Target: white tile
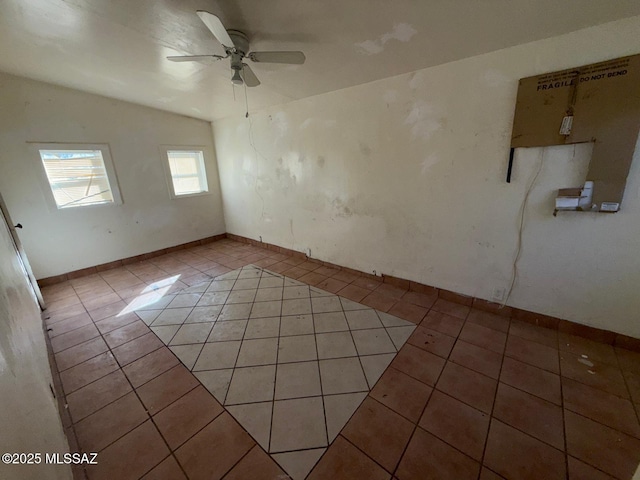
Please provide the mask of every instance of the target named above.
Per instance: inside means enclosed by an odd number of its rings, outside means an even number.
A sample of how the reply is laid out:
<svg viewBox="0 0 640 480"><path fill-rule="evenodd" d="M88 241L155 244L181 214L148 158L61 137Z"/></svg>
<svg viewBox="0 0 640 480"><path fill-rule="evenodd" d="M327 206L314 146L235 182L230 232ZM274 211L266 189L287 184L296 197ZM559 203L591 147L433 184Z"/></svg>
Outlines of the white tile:
<svg viewBox="0 0 640 480"><path fill-rule="evenodd" d="M375 311L372 309L365 310L347 311L346 314L348 324L351 330L365 329L382 328L383 326Z"/></svg>
<svg viewBox="0 0 640 480"><path fill-rule="evenodd" d="M182 345L200 343L204 343L207 339L212 328L213 324L209 323L194 323L190 324L183 324L177 332L169 344L172 345Z"/></svg>
<svg viewBox="0 0 640 480"><path fill-rule="evenodd" d="M201 297L197 305L200 306L223 305L228 297L230 292L226 291L215 291L213 292L204 293Z"/></svg>
<svg viewBox="0 0 640 480"><path fill-rule="evenodd" d="M338 296L327 296L325 297L318 297L312 298L312 309L313 313L336 312L342 312L342 305Z"/></svg>
<svg viewBox="0 0 640 480"><path fill-rule="evenodd" d="M264 318L249 319L244 338L247 339L278 337L280 328L280 317L268 317Z"/></svg>
<svg viewBox="0 0 640 480"><path fill-rule="evenodd" d="M195 307L189 315L185 321L185 323L196 323L211 322L215 322L218 316L222 309L222 305L215 306Z"/></svg>
<svg viewBox="0 0 640 480"><path fill-rule="evenodd" d="M223 274L216 277L215 281L232 281L232 284L239 276L242 270L238 269Z"/></svg>
<svg viewBox="0 0 640 480"><path fill-rule="evenodd" d="M249 303L244 304L239 304L225 305L222 310L218 317L218 321L235 320L248 319L253 304Z"/></svg>
<svg viewBox="0 0 640 480"><path fill-rule="evenodd" d="M265 339L257 339L243 340L235 367L243 367L275 364L278 350L278 338L267 338Z"/></svg>
<svg viewBox="0 0 640 480"><path fill-rule="evenodd" d="M318 361L280 364L277 367L276 377L275 400L295 398L317 396L322 394L320 381Z"/></svg>
<svg viewBox="0 0 640 480"><path fill-rule="evenodd" d="M285 363L317 360L316 344L314 335L303 335L301 336L280 337L279 342L278 363Z"/></svg>
<svg viewBox="0 0 640 480"><path fill-rule="evenodd" d="M215 281L211 282L211 283L207 290L207 293L212 292L227 291L231 290L236 280L231 279L227 280L218 280L222 277L217 277Z"/></svg>
<svg viewBox="0 0 640 480"><path fill-rule="evenodd" d="M175 296L175 297L167 307L169 308L192 307L196 305L200 299L201 294L195 293L188 293L186 294L180 294Z"/></svg>
<svg viewBox="0 0 640 480"><path fill-rule="evenodd" d="M190 313L192 308L188 307L186 308L182 308L166 309L154 320L152 324L153 326L182 324Z"/></svg>
<svg viewBox="0 0 640 480"><path fill-rule="evenodd" d="M205 344L194 368L195 371L204 370L212 370L217 369L234 368L237 356L241 343L238 341L231 341L229 342L221 342L207 343Z"/></svg>
<svg viewBox="0 0 640 480"><path fill-rule="evenodd" d="M261 270L255 267L247 268L245 266L239 274L237 278L242 279L247 279L260 278L261 276Z"/></svg>
<svg viewBox="0 0 640 480"><path fill-rule="evenodd" d="M326 430L322 397L313 397L309 398L274 401L270 453L276 453L295 450L323 447L327 446Z"/></svg>
<svg viewBox="0 0 640 480"><path fill-rule="evenodd" d="M318 359L323 359L345 357L357 356L357 352L351 336L351 332L348 331L344 332L334 332L318 334L316 336L318 355Z"/></svg>
<svg viewBox="0 0 640 480"><path fill-rule="evenodd" d="M304 283L299 281L285 276L284 279L284 285L285 287L290 286L302 286L306 285Z"/></svg>
<svg viewBox="0 0 640 480"><path fill-rule="evenodd" d="M258 302L254 303L251 312L250 318L272 317L276 316L280 316L281 312L281 301L272 301L268 302Z"/></svg>
<svg viewBox="0 0 640 480"><path fill-rule="evenodd" d="M169 347L172 351L189 370L192 369L202 349L202 344L194 344L190 345L182 345Z"/></svg>
<svg viewBox="0 0 640 480"><path fill-rule="evenodd" d="M183 293L203 293L207 290L210 285L211 281L206 281L190 287L185 289Z"/></svg>
<svg viewBox="0 0 640 480"><path fill-rule="evenodd" d="M180 327L180 325L165 325L161 326L150 326L151 330L160 338L160 340L166 344L168 344L171 340Z"/></svg>
<svg viewBox="0 0 640 480"><path fill-rule="evenodd" d="M358 358L352 357L350 358L323 360L319 361L323 391L324 395L368 391L368 385Z"/></svg>
<svg viewBox="0 0 640 480"><path fill-rule="evenodd" d="M253 302L256 295L257 291L256 289L248 289L246 290L235 290L230 293L226 301L226 304L243 303L249 303Z"/></svg>
<svg viewBox="0 0 640 480"><path fill-rule="evenodd" d="M300 284L293 286L285 286L283 292L283 299L288 299L309 298L310 296L309 286L304 285Z"/></svg>
<svg viewBox="0 0 640 480"><path fill-rule="evenodd" d="M256 302L281 300L283 293L283 287L277 287L275 288L264 288L258 289L255 299Z"/></svg>
<svg viewBox="0 0 640 480"><path fill-rule="evenodd" d="M366 356L361 356L360 360L366 376L370 388L371 390L391 362L395 356L394 352L389 354L385 354Z"/></svg>
<svg viewBox="0 0 640 480"><path fill-rule="evenodd" d="M162 311L163 310L139 310L135 312L146 325L151 325L153 322Z"/></svg>
<svg viewBox="0 0 640 480"><path fill-rule="evenodd" d="M137 296L135 299L130 302L128 306L129 310L139 311L164 309L174 299L174 295L163 295L159 292L151 291Z"/></svg>
<svg viewBox="0 0 640 480"><path fill-rule="evenodd" d="M225 369L223 370L214 370L194 372L194 374L213 396L223 405L228 390L232 375L234 369Z"/></svg>
<svg viewBox="0 0 640 480"><path fill-rule="evenodd" d="M270 276L261 278L258 288L282 287L284 283L284 279L280 277L273 276Z"/></svg>
<svg viewBox="0 0 640 480"><path fill-rule="evenodd" d="M391 327L416 326L413 323L390 314L380 311L376 311L384 326L387 327Z"/></svg>
<svg viewBox="0 0 640 480"><path fill-rule="evenodd" d="M384 328L375 328L377 329L359 330L355 330L351 332L359 355L369 355L385 353L395 353L396 349L389 336Z"/></svg>
<svg viewBox="0 0 640 480"><path fill-rule="evenodd" d="M290 299L282 301L282 315L285 316L294 315L311 314L311 304L310 299L302 298L297 299Z"/></svg>
<svg viewBox="0 0 640 480"><path fill-rule="evenodd" d="M387 332L394 344L398 351L404 344L415 329L417 327L413 324L409 326L391 327L387 328Z"/></svg>
<svg viewBox="0 0 640 480"><path fill-rule="evenodd" d="M310 293L311 297L322 297L333 296L334 294L323 290L316 287L311 287L310 289Z"/></svg>
<svg viewBox="0 0 640 480"><path fill-rule="evenodd" d="M317 449L314 449L281 453L272 455L274 459L290 477L293 480L304 480L308 475L320 459L326 450L326 448L321 448Z"/></svg>
<svg viewBox="0 0 640 480"><path fill-rule="evenodd" d="M269 446L273 402L262 402L240 405L234 405L226 407L233 417L240 423L262 448L268 451Z"/></svg>
<svg viewBox="0 0 640 480"><path fill-rule="evenodd" d="M320 333L340 331L348 331L349 329L344 313L340 311L341 312L320 313L316 313L313 315L315 330L316 333Z"/></svg>
<svg viewBox="0 0 640 480"><path fill-rule="evenodd" d="M325 413L327 426L328 438L329 444L333 441L366 397L368 392L333 395L324 395L324 401Z"/></svg>
<svg viewBox="0 0 640 480"><path fill-rule="evenodd" d="M276 369L275 365L270 365L266 366L262 366L239 368L234 369L233 375L225 403L227 405L272 401L274 393L275 375Z"/></svg>
<svg viewBox="0 0 640 480"><path fill-rule="evenodd" d="M245 279L238 279L235 283L233 287L233 290L256 289L258 288L259 280L260 279L254 278L249 278Z"/></svg>
<svg viewBox="0 0 640 480"><path fill-rule="evenodd" d="M286 336L312 334L314 333L313 317L310 315L298 315L294 316L287 316L281 317L280 326L280 336Z"/></svg>
<svg viewBox="0 0 640 480"><path fill-rule="evenodd" d="M247 323L247 320L230 320L232 321L217 322L213 327L207 340L207 342L216 342L234 340L242 340L243 338Z"/></svg>
<svg viewBox="0 0 640 480"><path fill-rule="evenodd" d="M363 310L370 309L370 307L364 305L342 297L340 297L340 300L344 311L348 311Z"/></svg>

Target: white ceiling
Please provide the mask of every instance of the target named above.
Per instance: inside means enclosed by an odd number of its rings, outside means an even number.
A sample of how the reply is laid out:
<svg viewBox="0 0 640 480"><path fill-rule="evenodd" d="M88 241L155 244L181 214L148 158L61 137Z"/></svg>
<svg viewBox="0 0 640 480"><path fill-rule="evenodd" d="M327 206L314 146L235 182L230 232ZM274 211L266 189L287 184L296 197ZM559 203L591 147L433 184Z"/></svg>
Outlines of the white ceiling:
<svg viewBox="0 0 640 480"><path fill-rule="evenodd" d="M244 112L244 90L236 87L234 97L227 60L210 65L168 62L167 55L225 53L195 13L200 8L220 16L226 27L242 30L250 36L252 50L303 50L308 60L303 66L253 64L252 68L262 82L261 86L248 90L250 109L256 109L376 80L467 57L580 29L589 26L640 14L640 2L635 0L220 0L0 0L0 71L7 72L203 119L211 120Z"/></svg>

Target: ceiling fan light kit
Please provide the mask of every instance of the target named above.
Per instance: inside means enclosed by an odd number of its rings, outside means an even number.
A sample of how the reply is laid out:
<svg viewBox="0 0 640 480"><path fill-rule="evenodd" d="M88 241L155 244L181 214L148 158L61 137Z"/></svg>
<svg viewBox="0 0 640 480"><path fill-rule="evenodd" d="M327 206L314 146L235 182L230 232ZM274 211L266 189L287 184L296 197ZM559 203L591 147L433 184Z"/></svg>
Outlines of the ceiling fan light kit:
<svg viewBox="0 0 640 480"><path fill-rule="evenodd" d="M250 88L260 85L260 81L248 64L243 62L245 58L257 63L304 64L306 57L302 51L278 51L250 52L249 40L246 34L238 30L226 29L219 18L215 15L204 11L196 11L199 17L224 48L226 56L214 55L169 56L167 59L174 62L186 62L190 61L203 62L213 62L221 59L230 58L230 65L232 72L231 80L234 85L245 85Z"/></svg>

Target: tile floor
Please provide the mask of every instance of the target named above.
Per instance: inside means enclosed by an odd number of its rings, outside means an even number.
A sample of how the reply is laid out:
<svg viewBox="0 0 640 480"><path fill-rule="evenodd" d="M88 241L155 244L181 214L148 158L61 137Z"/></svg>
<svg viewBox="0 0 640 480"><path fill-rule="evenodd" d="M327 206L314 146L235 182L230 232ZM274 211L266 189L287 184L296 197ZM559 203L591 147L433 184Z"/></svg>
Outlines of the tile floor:
<svg viewBox="0 0 640 480"><path fill-rule="evenodd" d="M440 479L631 479L640 459L640 354L593 342L469 308L431 295L412 292L329 267L225 239L42 289L49 306L45 316L71 419L64 422L74 451L99 451L99 465L76 473L77 478L214 479L306 478L315 479L355 478Z"/></svg>

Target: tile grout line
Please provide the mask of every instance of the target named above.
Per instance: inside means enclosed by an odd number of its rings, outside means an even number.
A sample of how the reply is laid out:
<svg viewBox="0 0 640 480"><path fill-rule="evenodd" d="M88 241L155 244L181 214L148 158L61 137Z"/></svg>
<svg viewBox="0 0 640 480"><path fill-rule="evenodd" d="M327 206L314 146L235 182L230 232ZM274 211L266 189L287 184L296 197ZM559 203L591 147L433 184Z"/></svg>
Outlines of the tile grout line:
<svg viewBox="0 0 640 480"><path fill-rule="evenodd" d="M313 311L313 298L311 295L311 286L308 286L309 296L309 301L311 312L310 312L314 339L314 343L316 352L316 360L318 372L318 376L320 387L320 393L321 397L323 414L325 436L327 444L324 448L324 452L318 457L313 465L309 470L305 478L309 476L316 466L328 451L332 443L329 439L328 427L327 422L326 403L325 405L324 390L322 380L322 376L320 368L320 360L317 342L317 334L315 324L315 319Z"/></svg>
<svg viewBox="0 0 640 480"><path fill-rule="evenodd" d="M117 439L112 442L108 445L104 447L101 451L103 451L111 445L112 445L119 440L130 433L141 425L147 421L151 421L151 422L170 453L167 457L163 457L163 459L155 465L151 467L151 469L143 473L143 477L145 475L158 466L170 456L172 456L180 468L183 473L187 476L182 466L178 460L175 456L174 452L168 444L154 420L153 417L148 410L139 395L136 389L133 385L128 377L124 372L123 367L113 353L111 347L107 344L108 349L109 347L109 352L113 357L119 367L119 369L129 385L131 387L132 391L125 394L121 396L117 399L110 403L111 404L118 400L122 398L126 395L132 392L136 397L145 410L148 417L148 419L128 431ZM72 427L75 433L75 426L77 422L72 422ZM95 412L91 413L82 419L87 418ZM189 392L187 392L179 398L181 398ZM99 336L102 336L101 332ZM103 337L103 341L106 343ZM152 351L148 353L153 353ZM176 399L176 401L178 400L180 399ZM94 323L95 325L95 320ZM129 362L132 363L134 362ZM85 471L86 473L86 468Z"/></svg>
<svg viewBox="0 0 640 480"><path fill-rule="evenodd" d="M487 430L487 434L484 441L483 450L480 462L480 470L477 477L480 478L485 463L485 459L489 441L489 435L491 430L492 422L494 418L495 405L497 400L498 391L500 384L500 380L504 363L509 335L511 328L511 319L510 317L505 338L505 344L501 356L500 368L498 374L491 410L489 414L489 422ZM521 431L519 428L515 430Z"/></svg>

